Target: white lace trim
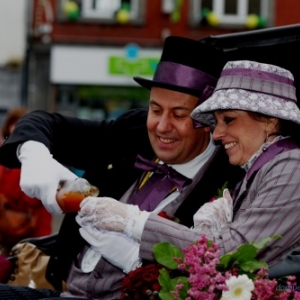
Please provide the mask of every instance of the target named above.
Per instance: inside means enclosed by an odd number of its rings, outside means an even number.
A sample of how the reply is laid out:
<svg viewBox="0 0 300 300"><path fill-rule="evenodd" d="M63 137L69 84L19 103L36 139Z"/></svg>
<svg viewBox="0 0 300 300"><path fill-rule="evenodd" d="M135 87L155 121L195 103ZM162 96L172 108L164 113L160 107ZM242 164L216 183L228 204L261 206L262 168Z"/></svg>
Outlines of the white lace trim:
<svg viewBox="0 0 300 300"><path fill-rule="evenodd" d="M280 140L288 138L288 136L284 137L284 136L279 135L271 142L265 142L256 153L252 155L252 156L248 161L247 163L241 166L247 173L248 171L256 160L265 150L267 148L274 143Z"/></svg>

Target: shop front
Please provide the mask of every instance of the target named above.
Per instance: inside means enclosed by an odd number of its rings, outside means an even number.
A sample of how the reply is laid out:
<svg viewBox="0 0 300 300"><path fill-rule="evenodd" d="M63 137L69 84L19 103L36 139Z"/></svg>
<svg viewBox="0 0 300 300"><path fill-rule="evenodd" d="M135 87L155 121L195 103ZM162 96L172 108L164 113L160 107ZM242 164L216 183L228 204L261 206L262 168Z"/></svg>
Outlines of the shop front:
<svg viewBox="0 0 300 300"><path fill-rule="evenodd" d="M51 49L50 64L50 82L54 89L53 110L63 114L93 120L114 119L124 112L132 108L139 107L147 107L149 98L149 92L140 86L133 80L133 76L140 76L151 79L152 78L161 55L161 49L151 48L142 48L135 44L128 44L122 47L53 45Z"/></svg>

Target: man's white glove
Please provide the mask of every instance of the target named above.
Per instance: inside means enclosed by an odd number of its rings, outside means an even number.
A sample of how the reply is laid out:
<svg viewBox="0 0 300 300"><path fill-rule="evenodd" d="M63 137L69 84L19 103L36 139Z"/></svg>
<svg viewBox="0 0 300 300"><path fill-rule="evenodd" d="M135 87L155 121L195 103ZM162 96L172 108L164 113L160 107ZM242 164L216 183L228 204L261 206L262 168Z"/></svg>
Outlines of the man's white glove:
<svg viewBox="0 0 300 300"><path fill-rule="evenodd" d="M212 202L205 203L195 214L193 218L194 218L194 226L193 230L197 232L202 233L210 237L217 237L215 238L221 237L223 232L230 226L232 222L233 212L233 201L227 188L223 192L223 197L217 199Z"/></svg>
<svg viewBox="0 0 300 300"><path fill-rule="evenodd" d="M105 259L115 266L124 271L122 272L128 273L136 268L141 264L141 260L139 257L139 243L136 242L122 233L115 232L102 230L100 231L94 227L89 225L79 229L81 235L90 245L95 247L101 254Z"/></svg>
<svg viewBox="0 0 300 300"><path fill-rule="evenodd" d="M139 218L141 212L137 205L125 204L120 202L112 198L106 197L87 197L81 202L80 207L81 207L78 213L78 220L81 226L92 226L101 231L102 230L112 231L124 233L130 238L132 237L134 227L136 223Z"/></svg>
<svg viewBox="0 0 300 300"><path fill-rule="evenodd" d="M56 194L60 181L69 180L74 180L77 176L54 159L45 145L39 142L33 141L28 141L21 145L18 155L19 160L21 163L21 170L20 187L23 192L30 197L40 199L47 210L54 215L61 214L62 211L56 200Z"/></svg>

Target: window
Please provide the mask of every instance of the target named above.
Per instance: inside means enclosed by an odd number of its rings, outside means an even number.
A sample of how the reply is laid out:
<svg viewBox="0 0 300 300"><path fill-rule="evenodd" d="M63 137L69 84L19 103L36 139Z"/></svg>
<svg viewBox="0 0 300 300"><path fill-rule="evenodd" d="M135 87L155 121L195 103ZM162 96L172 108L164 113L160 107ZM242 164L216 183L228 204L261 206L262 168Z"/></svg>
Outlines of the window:
<svg viewBox="0 0 300 300"><path fill-rule="evenodd" d="M270 23L271 16L270 16L272 0L190 0L190 13L191 19L190 25L195 26L199 25L203 19L204 12L213 12L218 21L218 25L225 27L226 26L245 26L248 19L249 15L254 15L265 20L267 24L271 24Z"/></svg>
<svg viewBox="0 0 300 300"><path fill-rule="evenodd" d="M82 1L81 12L81 17L83 18L104 19L113 19L115 14L121 7L121 0L84 0L86 1Z"/></svg>
<svg viewBox="0 0 300 300"><path fill-rule="evenodd" d="M127 17L124 14L122 15L124 23L139 24L143 22L144 16L144 0L75 0L72 1L68 0L58 0L58 17L60 21L65 21L69 19L69 16L72 16L69 11L69 10L73 8L66 8L66 5L70 4L70 2L77 4L78 10L78 14L76 20L79 22L86 22L109 23L113 24L115 23L119 23L117 15L122 11L127 13ZM128 19L127 22L124 18Z"/></svg>

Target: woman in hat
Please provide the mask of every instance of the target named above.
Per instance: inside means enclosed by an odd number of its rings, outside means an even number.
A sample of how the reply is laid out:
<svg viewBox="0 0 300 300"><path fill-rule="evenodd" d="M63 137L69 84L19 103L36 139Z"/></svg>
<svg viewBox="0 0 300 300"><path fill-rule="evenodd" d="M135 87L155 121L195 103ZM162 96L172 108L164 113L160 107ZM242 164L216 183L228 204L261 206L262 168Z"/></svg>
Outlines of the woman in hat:
<svg viewBox="0 0 300 300"><path fill-rule="evenodd" d="M231 164L239 166L244 169L246 173L244 179L237 186L232 194L233 204L233 215L230 226L222 232L222 244L229 252L244 242L258 241L265 237L271 237L278 234L283 238L272 241L264 251L260 252L259 257L271 264L279 259L282 254L300 245L300 224L298 218L300 207L300 160L299 137L300 112L297 106L293 75L287 70L277 66L250 61L230 61L224 67L213 94L203 103L194 109L191 117L198 121L206 122L208 116L213 114L214 122L213 139L224 147Z"/></svg>

